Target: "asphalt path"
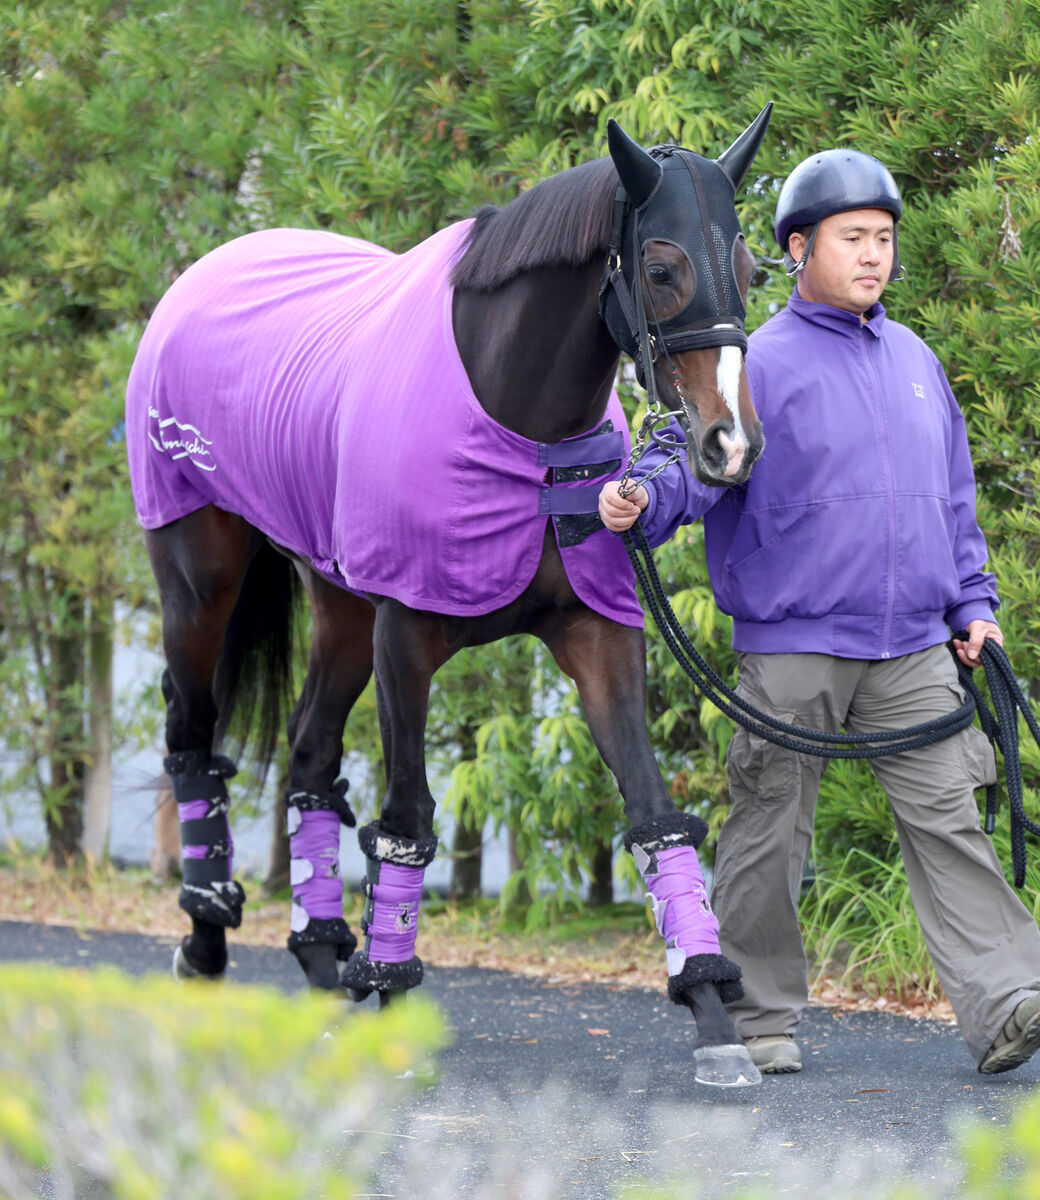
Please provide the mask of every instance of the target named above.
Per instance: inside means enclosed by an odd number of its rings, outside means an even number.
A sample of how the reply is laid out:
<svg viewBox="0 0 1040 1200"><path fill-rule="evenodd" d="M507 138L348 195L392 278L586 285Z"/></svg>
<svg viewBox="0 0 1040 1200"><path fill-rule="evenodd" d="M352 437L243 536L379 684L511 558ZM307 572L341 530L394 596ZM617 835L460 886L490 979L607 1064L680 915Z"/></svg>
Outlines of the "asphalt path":
<svg viewBox="0 0 1040 1200"><path fill-rule="evenodd" d="M427 967L423 988L443 1009L454 1040L439 1060L437 1078L391 1112L371 1114L371 1125L387 1136L382 1170L371 1196L438 1198L616 1198L626 1184L680 1181L683 1200L731 1196L757 1183L765 1196L888 1198L895 1180L913 1179L928 1197L954 1195L960 1171L954 1129L967 1118L1004 1128L1011 1109L1040 1082L1040 1065L1033 1062L1000 1077L979 1076L954 1027L881 1013L809 1008L798 1031L806 1065L798 1075L768 1077L757 1087L721 1091L693 1083L694 1024L662 993L600 984L573 984L482 969ZM169 971L173 940L128 934L88 933L60 927L0 922L0 961L40 961L84 968L108 963L134 975ZM229 982L270 984L291 993L302 990L303 976L287 951L233 945Z"/></svg>

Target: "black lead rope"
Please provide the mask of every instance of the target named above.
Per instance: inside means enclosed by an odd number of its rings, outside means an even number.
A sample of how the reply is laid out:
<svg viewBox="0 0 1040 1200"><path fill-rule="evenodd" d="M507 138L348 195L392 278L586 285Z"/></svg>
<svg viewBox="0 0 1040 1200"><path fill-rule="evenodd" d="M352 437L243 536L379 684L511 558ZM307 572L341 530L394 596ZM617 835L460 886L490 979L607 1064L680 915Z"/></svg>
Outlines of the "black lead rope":
<svg viewBox="0 0 1040 1200"><path fill-rule="evenodd" d="M982 660L995 712L990 712L969 670L957 660L959 676L967 696L963 706L946 716L902 730L850 734L834 733L788 725L759 710L729 687L697 651L666 597L640 520L622 537L647 606L671 653L698 690L727 716L756 735L789 750L822 758L867 759L905 752L939 742L972 725L977 711L980 725L990 742L1000 748L1004 761L1011 820L1011 852L1015 887L1021 888L1025 880L1025 830L1040 835L1040 827L1025 816L1018 739L1017 710L1021 711L1039 747L1040 729L1002 648L990 638L983 643ZM988 835L994 831L997 797L995 784L987 787L985 828Z"/></svg>
<svg viewBox="0 0 1040 1200"><path fill-rule="evenodd" d="M1040 835L1040 827L1025 815L1023 785L1019 748L1017 715L1020 711L1034 740L1040 747L1040 727L1003 648L990 639L983 643L982 659L994 711L990 712L971 676L971 672L958 662L961 682L978 707L980 725L993 744L999 748L1003 757L1010 814L1010 836L1014 884L1020 888L1024 885L1026 860L1025 831ZM985 828L987 833L993 833L997 803L996 786L987 786Z"/></svg>

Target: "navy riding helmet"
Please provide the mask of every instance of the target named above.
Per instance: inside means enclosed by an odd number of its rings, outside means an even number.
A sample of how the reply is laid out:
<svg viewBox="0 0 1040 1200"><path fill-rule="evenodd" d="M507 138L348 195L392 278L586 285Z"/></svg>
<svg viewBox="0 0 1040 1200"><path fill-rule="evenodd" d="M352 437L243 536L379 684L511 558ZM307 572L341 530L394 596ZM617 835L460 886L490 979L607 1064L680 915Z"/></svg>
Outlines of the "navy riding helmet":
<svg viewBox="0 0 1040 1200"><path fill-rule="evenodd" d="M788 274L795 274L804 264L812 250L819 221L835 213L863 208L879 208L890 212L897 224L904 209L898 188L890 172L879 160L865 153L849 149L831 149L814 154L797 165L784 182L778 201L775 218L775 234L783 252ZM808 225L814 226L801 262L796 264L789 251L788 244L790 234L795 228ZM893 231L893 259L889 283L903 277L895 231Z"/></svg>

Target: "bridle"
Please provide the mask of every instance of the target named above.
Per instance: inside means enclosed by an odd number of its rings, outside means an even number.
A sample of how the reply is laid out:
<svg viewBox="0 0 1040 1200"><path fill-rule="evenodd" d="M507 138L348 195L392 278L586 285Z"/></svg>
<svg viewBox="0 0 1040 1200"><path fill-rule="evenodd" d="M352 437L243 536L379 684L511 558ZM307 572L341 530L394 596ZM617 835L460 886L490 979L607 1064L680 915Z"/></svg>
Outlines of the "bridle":
<svg viewBox="0 0 1040 1200"><path fill-rule="evenodd" d="M622 496L631 492L631 472L651 440L668 451L667 456L646 478L654 477L680 458L683 447L672 435L658 433L655 427L676 417L685 420L682 410L661 411L653 366L664 356L681 396L672 353L734 345L747 352L746 307L731 269L724 273L719 251L728 241L730 264L736 239L743 236L732 205L734 188L722 169L680 147L670 145L654 147L648 152L663 165L660 184L642 206L633 208L623 184L615 192L609 249L599 292L599 312L615 344L635 361L637 379L647 390L647 411L620 483ZM701 239L691 263L694 285L690 299L680 311L661 321L654 312L648 319L641 280L642 249L648 240L669 240L690 254L683 242L669 235L688 225L690 181L694 192ZM699 163L715 170L705 183Z"/></svg>
<svg viewBox="0 0 1040 1200"><path fill-rule="evenodd" d="M721 167L675 145L653 147L648 153L664 165L659 186L640 208L632 208L623 184L615 193L609 249L599 293L599 311L616 345L635 360L639 381L644 383L645 363L653 363L660 355L734 344L746 352L747 338L744 328L746 308L731 270L724 272L718 250L731 250L741 231L733 207L733 187ZM695 250L698 262L692 262L694 285L692 295L681 311L662 321L656 321L653 335L645 335L645 323L639 319L643 304L640 266L642 250L647 241L661 238L687 249L674 235L689 225L689 183L695 196L701 243Z"/></svg>

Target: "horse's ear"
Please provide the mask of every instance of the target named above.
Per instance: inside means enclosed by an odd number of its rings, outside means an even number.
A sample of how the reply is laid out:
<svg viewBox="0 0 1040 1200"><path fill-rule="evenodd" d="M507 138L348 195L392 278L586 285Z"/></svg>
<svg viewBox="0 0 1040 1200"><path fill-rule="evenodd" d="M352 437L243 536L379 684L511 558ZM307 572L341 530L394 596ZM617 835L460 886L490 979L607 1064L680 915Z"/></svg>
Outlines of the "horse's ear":
<svg viewBox="0 0 1040 1200"><path fill-rule="evenodd" d="M607 124L608 144L610 154L621 181L634 207L639 208L649 199L659 183L663 169L660 163L629 137L612 117Z"/></svg>
<svg viewBox="0 0 1040 1200"><path fill-rule="evenodd" d="M739 188L758 150L770 120L773 105L770 101L745 130L721 156L716 160L733 184L735 190Z"/></svg>

